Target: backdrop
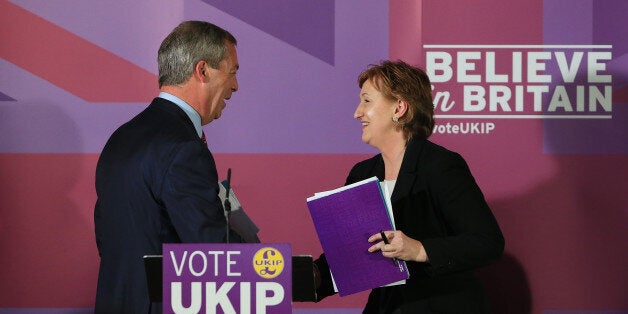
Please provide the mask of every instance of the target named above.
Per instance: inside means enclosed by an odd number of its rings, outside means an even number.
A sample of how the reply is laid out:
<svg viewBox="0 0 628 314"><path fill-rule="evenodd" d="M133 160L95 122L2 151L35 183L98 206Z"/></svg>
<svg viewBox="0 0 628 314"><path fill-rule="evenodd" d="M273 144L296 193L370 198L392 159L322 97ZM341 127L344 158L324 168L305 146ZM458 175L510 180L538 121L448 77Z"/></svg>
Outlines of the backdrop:
<svg viewBox="0 0 628 314"><path fill-rule="evenodd" d="M294 253L318 256L322 251L304 200L315 192L340 186L354 163L376 153L360 140L360 124L351 117L359 101L356 77L369 64L385 59L401 59L426 69L433 80L437 123L432 140L464 155L501 226L506 239L505 256L498 262L479 271L496 313L591 314L628 313L628 227L628 51L627 0L566 0L382 1L361 0L167 1L0 0L0 313L90 313L94 302L98 263L93 223L95 161L111 132L144 108L157 95L156 54L160 42L181 20L207 20L230 30L238 40L240 89L228 103L221 119L203 128L223 179L232 167L233 187L245 209L259 226L262 242L290 242ZM367 292L347 297L330 297L319 303L294 303L295 313L361 313Z"/></svg>

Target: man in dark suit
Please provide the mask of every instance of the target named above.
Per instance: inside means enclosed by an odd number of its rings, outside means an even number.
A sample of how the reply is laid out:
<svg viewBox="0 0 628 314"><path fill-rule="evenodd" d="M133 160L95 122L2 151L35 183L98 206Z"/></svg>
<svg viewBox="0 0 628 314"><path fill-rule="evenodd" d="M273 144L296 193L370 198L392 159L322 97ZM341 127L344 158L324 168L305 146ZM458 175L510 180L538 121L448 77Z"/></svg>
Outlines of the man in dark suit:
<svg viewBox="0 0 628 314"><path fill-rule="evenodd" d="M158 52L159 81L160 93L145 110L116 130L106 144L99 159L96 171L96 184L97 200L94 213L96 241L101 259L98 280L95 313L161 313L161 304L150 303L142 256L162 253L162 243L224 242L227 230L223 207L218 196L218 177L214 160L206 144L201 126L219 118L227 100L238 87L236 75L239 66L235 47L237 42L229 32L209 23L189 20L180 24L163 41Z"/></svg>

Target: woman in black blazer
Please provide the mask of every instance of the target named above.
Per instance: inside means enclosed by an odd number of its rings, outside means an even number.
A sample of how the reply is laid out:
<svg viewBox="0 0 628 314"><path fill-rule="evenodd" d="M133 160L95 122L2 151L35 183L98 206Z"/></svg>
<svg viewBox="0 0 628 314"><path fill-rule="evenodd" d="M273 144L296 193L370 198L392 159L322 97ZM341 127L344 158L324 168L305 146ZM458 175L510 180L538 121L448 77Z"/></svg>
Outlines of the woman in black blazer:
<svg viewBox="0 0 628 314"><path fill-rule="evenodd" d="M380 154L356 164L348 174L347 185L376 175L389 192L396 229L384 232L391 244L384 244L379 234L373 235L367 240L373 244L368 251L381 252L385 257L406 260L411 275L406 284L372 289L363 313L489 313L488 304L481 286L473 273L474 269L498 259L503 252L504 240L499 227L465 161L461 156L427 140L434 126L431 86L426 73L403 62L385 61L373 66L359 75L360 102L353 116L362 123L362 141L380 150ZM328 265L323 254L314 264L320 274L317 295L319 300L334 293Z"/></svg>

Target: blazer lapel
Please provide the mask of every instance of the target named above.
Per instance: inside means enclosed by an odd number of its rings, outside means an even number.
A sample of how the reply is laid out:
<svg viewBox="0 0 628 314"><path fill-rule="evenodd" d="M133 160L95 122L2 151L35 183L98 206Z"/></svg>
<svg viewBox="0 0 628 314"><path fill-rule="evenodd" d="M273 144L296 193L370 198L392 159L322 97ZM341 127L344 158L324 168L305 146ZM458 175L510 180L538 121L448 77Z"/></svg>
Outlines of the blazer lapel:
<svg viewBox="0 0 628 314"><path fill-rule="evenodd" d="M385 176L385 168L382 156L379 154L375 164L374 165L371 173L372 173L369 177L373 176L373 175L377 176L377 177L379 181L383 181Z"/></svg>
<svg viewBox="0 0 628 314"><path fill-rule="evenodd" d="M411 190L418 173L419 156L424 146L425 140L413 139L408 142L399 173L397 179L393 193L391 197L391 203L397 201L407 196Z"/></svg>

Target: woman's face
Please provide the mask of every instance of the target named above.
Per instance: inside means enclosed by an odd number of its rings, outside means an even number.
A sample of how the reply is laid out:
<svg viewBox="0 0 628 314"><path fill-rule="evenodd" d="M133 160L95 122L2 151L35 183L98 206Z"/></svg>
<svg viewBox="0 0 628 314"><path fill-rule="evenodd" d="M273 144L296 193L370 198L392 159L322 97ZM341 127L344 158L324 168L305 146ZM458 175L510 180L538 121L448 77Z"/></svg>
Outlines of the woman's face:
<svg viewBox="0 0 628 314"><path fill-rule="evenodd" d="M366 80L362 86L360 93L360 102L354 114L354 118L360 120L362 125L362 141L374 147L379 148L391 136L395 133L395 124L392 119L395 112L395 102L386 98L376 89L370 80Z"/></svg>

